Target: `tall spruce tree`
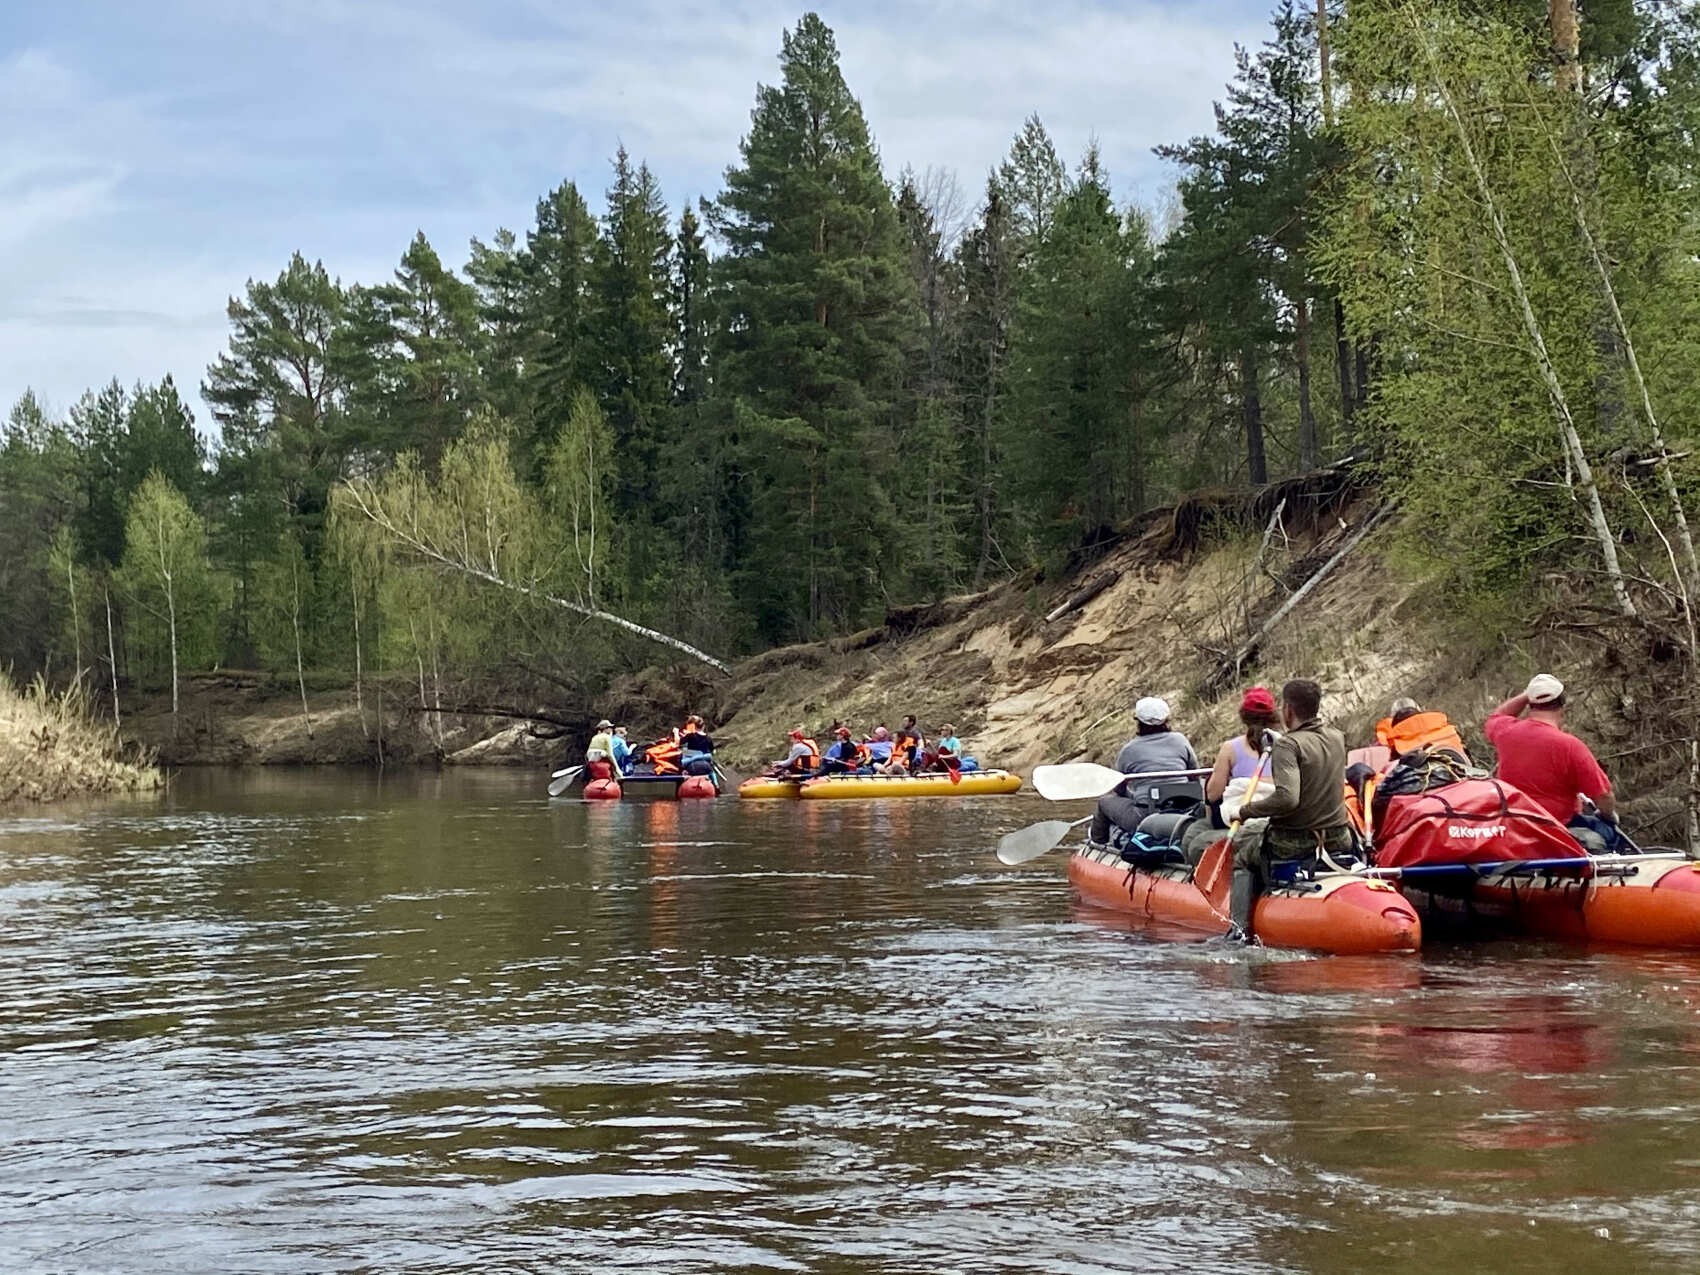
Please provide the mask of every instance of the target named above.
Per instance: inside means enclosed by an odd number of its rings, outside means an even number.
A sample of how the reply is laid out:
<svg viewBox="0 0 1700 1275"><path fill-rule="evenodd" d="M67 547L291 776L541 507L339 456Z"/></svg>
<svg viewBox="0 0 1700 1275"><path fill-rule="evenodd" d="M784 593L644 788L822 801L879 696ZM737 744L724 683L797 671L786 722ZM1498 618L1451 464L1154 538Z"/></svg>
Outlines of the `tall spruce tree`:
<svg viewBox="0 0 1700 1275"><path fill-rule="evenodd" d="M465 273L473 288L484 335L480 345L481 378L485 397L497 414L525 432L531 413L525 385L528 327L527 323L525 262L513 231L499 227L488 245L473 237Z"/></svg>
<svg viewBox="0 0 1700 1275"><path fill-rule="evenodd" d="M955 253L963 295L954 337L954 375L965 433L967 486L973 509L973 528L969 538L974 588L981 588L996 571L1010 567L1001 543L1009 517L1003 482L1002 424L1009 346L1016 296L1016 248L1003 191L995 178L990 181L980 218Z"/></svg>
<svg viewBox="0 0 1700 1275"><path fill-rule="evenodd" d="M1133 426L1134 369L1148 361L1139 345L1140 289L1150 268L1151 249L1140 222L1132 235L1115 209L1095 152L1088 152L1078 177L1056 209L1050 230L1035 249L1019 312L1012 358L1011 410L1005 422L1006 442L1019 495L1031 513L1040 548L1067 548L1089 538L1136 509L1143 498L1144 441Z"/></svg>
<svg viewBox="0 0 1700 1275"><path fill-rule="evenodd" d="M659 492L661 462L668 440L673 371L669 350L671 339L668 259L671 246L667 210L658 185L646 164L634 165L623 146L615 156L595 280L596 321L593 332L599 376L598 395L614 441L614 508L626 537L631 586L640 587L656 568L653 527L661 514Z"/></svg>
<svg viewBox="0 0 1700 1275"><path fill-rule="evenodd" d="M528 233L524 258L526 324L530 333L526 370L532 413L530 446L535 454L568 419L577 389L595 385L593 274L597 255L596 225L574 183L566 182L538 202L535 227Z"/></svg>
<svg viewBox="0 0 1700 1275"><path fill-rule="evenodd" d="M915 308L902 233L861 108L842 77L834 35L812 12L783 37L780 86L759 88L749 132L741 144L742 163L727 170L725 189L712 207L712 226L725 244L722 340L716 381L736 403L735 425L752 494L750 538L740 588L765 637L785 638L849 624L867 615L912 528L903 533L887 487L905 344L915 331Z"/></svg>

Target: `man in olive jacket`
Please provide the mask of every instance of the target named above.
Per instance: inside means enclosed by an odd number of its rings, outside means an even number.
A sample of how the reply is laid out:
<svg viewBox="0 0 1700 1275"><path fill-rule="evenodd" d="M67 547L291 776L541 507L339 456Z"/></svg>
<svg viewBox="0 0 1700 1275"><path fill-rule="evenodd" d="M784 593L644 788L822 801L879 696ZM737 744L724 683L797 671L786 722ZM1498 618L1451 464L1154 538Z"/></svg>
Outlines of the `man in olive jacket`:
<svg viewBox="0 0 1700 1275"><path fill-rule="evenodd" d="M1252 912L1256 898L1266 888L1270 862L1308 858L1320 848L1333 852L1349 851L1353 842L1344 801L1345 740L1339 731L1320 722L1321 686L1312 680L1291 680L1282 689L1282 719L1287 731L1269 749L1271 781L1268 791L1241 806L1240 820L1268 819L1265 835L1235 837L1235 864L1230 898L1231 917L1240 938L1250 941Z"/></svg>

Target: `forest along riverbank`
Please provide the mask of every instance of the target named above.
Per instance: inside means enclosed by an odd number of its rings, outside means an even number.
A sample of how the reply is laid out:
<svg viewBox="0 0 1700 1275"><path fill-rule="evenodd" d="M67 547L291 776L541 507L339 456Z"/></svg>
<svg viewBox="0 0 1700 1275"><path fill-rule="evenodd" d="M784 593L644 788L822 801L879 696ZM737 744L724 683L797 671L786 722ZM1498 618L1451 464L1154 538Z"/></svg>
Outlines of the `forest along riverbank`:
<svg viewBox="0 0 1700 1275"><path fill-rule="evenodd" d="M1366 741L1393 697L1406 694L1447 712L1486 757L1478 726L1493 705L1528 678L1531 660L1564 668L1574 689L1573 725L1602 755L1641 819L1670 817L1680 803L1659 775L1636 771L1644 724L1625 706L1637 704L1657 662L1581 644L1531 618L1528 630L1510 634L1437 601L1435 588L1392 554L1399 519L1385 515L1380 492L1335 468L1246 493L1206 493L1126 525L1052 579L1031 572L982 593L889 611L884 625L832 641L778 648L739 663L723 678L695 666L656 667L619 680L577 729L554 722L420 711L421 691L398 681L383 696L384 761L543 765L576 761L598 715L629 723L634 740L660 734L692 710L708 715L724 764L750 771L783 752L784 733L799 721L816 729L841 716L861 731L913 711L926 731L950 720L982 761L1024 771L1049 760L1108 759L1133 729L1133 703L1140 694L1159 694L1172 704L1177 725L1203 747L1232 733L1242 686L1302 674L1320 679L1328 691L1328 713L1352 738ZM358 706L351 688L312 692L305 715L295 685L254 674L223 673L188 677L175 735L167 700L152 700L127 718L127 728L171 764L370 763L379 759L378 698L369 684ZM501 689L485 687L455 702L501 703Z"/></svg>
<svg viewBox="0 0 1700 1275"><path fill-rule="evenodd" d="M87 795L156 790L164 778L145 750L123 747L113 729L90 716L84 696L76 690L54 693L40 680L20 689L9 676L0 673L0 808Z"/></svg>

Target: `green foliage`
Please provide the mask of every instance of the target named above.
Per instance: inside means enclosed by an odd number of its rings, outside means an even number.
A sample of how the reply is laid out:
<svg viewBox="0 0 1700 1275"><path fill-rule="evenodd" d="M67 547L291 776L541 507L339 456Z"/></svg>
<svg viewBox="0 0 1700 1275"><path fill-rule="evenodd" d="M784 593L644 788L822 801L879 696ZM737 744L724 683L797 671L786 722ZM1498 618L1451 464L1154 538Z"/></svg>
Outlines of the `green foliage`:
<svg viewBox="0 0 1700 1275"><path fill-rule="evenodd" d="M219 584L208 556L206 525L184 497L161 473L149 474L130 501L126 518L124 552L117 574L119 586L134 605L127 614L126 635L137 667L158 676L170 671L174 681L178 668L206 667L216 658Z"/></svg>
<svg viewBox="0 0 1700 1275"><path fill-rule="evenodd" d="M1661 132L1677 124L1668 101L1592 110L1530 75L1548 56L1538 33L1451 5L1365 5L1356 9L1341 48L1360 84L1376 89L1356 95L1342 117L1343 139L1352 157L1327 211L1323 266L1340 290L1351 324L1400 354L1381 382L1373 416L1388 456L1385 477L1415 517L1409 524L1420 542L1465 580L1500 590L1525 581L1532 564L1587 538L1586 506L1566 489L1574 477L1539 359L1550 361L1618 526L1640 524L1637 502L1604 458L1646 436L1623 410L1628 387L1572 201L1615 260L1614 281L1632 331L1644 331L1660 372L1654 379L1669 415L1696 390L1693 232L1680 184L1668 182L1668 163L1693 171L1687 141L1626 145L1662 114ZM1501 228L1541 337L1536 348L1500 245Z"/></svg>

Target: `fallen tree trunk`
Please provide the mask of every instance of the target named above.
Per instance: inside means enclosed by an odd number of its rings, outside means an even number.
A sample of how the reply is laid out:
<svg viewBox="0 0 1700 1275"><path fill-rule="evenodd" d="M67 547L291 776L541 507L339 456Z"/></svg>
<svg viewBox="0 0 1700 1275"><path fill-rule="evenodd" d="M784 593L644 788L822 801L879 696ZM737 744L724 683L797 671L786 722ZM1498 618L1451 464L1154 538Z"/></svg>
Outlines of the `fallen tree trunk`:
<svg viewBox="0 0 1700 1275"><path fill-rule="evenodd" d="M1109 588L1119 577L1119 573L1107 572L1073 594L1051 611L1044 618L1045 622L1049 623L1083 607Z"/></svg>
<svg viewBox="0 0 1700 1275"><path fill-rule="evenodd" d="M1394 508L1388 503L1373 511L1356 530L1351 533L1341 545L1263 624L1256 633L1231 656L1220 663L1207 684L1209 688L1215 689L1238 678L1245 664L1254 658L1263 643L1273 631L1368 535Z"/></svg>
<svg viewBox="0 0 1700 1275"><path fill-rule="evenodd" d="M498 571L478 565L468 556L455 556L397 523L386 511L370 481L356 480L345 483L343 489L360 513L395 543L427 561L492 585L591 619L610 624L659 644L673 648L723 673L731 673L728 665L689 643L599 608L556 596L535 585L504 578Z"/></svg>

